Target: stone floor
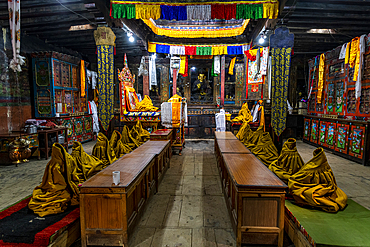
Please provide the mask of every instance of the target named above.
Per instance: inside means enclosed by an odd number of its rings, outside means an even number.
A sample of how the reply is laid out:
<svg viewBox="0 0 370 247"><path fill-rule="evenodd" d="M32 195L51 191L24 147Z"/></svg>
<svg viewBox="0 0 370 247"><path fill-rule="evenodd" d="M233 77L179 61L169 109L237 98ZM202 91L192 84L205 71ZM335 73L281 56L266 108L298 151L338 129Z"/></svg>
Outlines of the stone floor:
<svg viewBox="0 0 370 247"><path fill-rule="evenodd" d="M187 142L182 156L174 155L171 160L171 165L159 187L159 192L152 197L130 240L130 246L150 247L187 247L210 246L214 247L235 246L235 237L231 228L231 224L222 192L220 180L217 172L216 161L213 152L213 140L199 141ZM14 203L31 194L34 187L40 184L47 161L35 159L28 163L16 166L0 166L0 210ZM342 158L326 151L327 158L334 172L338 185L353 200L370 209L370 168ZM305 162L310 160L315 147L298 141L297 146L300 154ZM87 153L91 153L94 142L90 142L83 145ZM285 246L289 246L289 240L285 240ZM80 243L75 243L74 247L80 246Z"/></svg>

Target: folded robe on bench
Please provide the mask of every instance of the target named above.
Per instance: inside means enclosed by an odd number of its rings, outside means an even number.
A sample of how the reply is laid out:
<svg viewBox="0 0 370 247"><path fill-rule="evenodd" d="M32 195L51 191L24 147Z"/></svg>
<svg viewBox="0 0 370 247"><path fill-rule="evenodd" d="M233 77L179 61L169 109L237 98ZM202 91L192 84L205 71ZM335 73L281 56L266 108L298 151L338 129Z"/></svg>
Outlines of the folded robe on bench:
<svg viewBox="0 0 370 247"><path fill-rule="evenodd" d="M290 177L288 184L289 190L295 201L299 204L307 205L320 208L328 212L336 212L343 209L347 203L347 195L337 186L335 178L331 168L327 161L327 159L322 148L317 148L313 153L314 157L308 162L296 173Z"/></svg>
<svg viewBox="0 0 370 247"><path fill-rule="evenodd" d="M263 127L264 126L259 126L258 129L250 134L248 139L243 143L247 148L251 150L252 149L256 146L260 138L264 132Z"/></svg>
<svg viewBox="0 0 370 247"><path fill-rule="evenodd" d="M265 132L263 134L259 136L258 144L249 150L263 163L268 167L270 164L278 159L278 151L275 146L271 138L269 133Z"/></svg>
<svg viewBox="0 0 370 247"><path fill-rule="evenodd" d="M250 126L248 122L244 122L240 128L236 136L245 146L249 138L253 133L253 132L250 128Z"/></svg>
<svg viewBox="0 0 370 247"><path fill-rule="evenodd" d="M287 184L290 177L294 174L299 171L299 170L304 164L304 163L300 155L297 150L296 145L296 140L292 138L289 138L284 144L280 155L278 159L274 161L270 164L269 169L277 175L281 180Z"/></svg>

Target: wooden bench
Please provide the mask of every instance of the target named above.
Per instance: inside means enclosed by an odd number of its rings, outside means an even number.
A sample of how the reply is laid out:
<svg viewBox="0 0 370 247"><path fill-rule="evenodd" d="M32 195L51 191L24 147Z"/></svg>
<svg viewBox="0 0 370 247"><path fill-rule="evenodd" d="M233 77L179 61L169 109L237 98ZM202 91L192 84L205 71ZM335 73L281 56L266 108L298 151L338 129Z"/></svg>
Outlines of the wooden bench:
<svg viewBox="0 0 370 247"><path fill-rule="evenodd" d="M285 190L288 187L277 177L244 146L240 141L235 138L231 132L226 132L223 134L215 134L215 150L221 178L223 191L233 227L236 237L238 247L242 244L266 244L283 246L284 214Z"/></svg>
<svg viewBox="0 0 370 247"><path fill-rule="evenodd" d="M81 238L82 246L92 245L109 246L127 246L129 236L144 210L146 203L153 193L158 190L159 175L159 169L163 175L169 164L169 160L171 156L171 145L170 141L148 141L132 152L124 156L82 184L80 191L80 209L81 231ZM113 185L112 171L120 171L120 183L117 185Z"/></svg>

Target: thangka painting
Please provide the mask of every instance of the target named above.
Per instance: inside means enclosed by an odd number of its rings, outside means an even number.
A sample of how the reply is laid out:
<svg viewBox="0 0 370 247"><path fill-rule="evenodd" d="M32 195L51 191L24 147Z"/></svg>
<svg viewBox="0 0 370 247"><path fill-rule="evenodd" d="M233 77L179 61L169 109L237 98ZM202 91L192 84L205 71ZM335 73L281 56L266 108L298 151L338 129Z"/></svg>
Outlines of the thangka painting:
<svg viewBox="0 0 370 247"><path fill-rule="evenodd" d="M336 83L336 103L335 112L337 113L341 113L343 112L344 98L344 84L343 82L340 82Z"/></svg>
<svg viewBox="0 0 370 247"><path fill-rule="evenodd" d="M317 120L312 120L311 129L310 141L314 143L317 143L318 135L319 126L317 125L319 125L319 121Z"/></svg>
<svg viewBox="0 0 370 247"><path fill-rule="evenodd" d="M351 126L350 139L351 137L349 144L349 155L353 156L357 158L362 159L363 157L364 143L365 131L365 127L359 126Z"/></svg>
<svg viewBox="0 0 370 247"><path fill-rule="evenodd" d="M304 134L303 138L309 141L310 137L310 126L311 120L309 119L305 119L304 124Z"/></svg>
<svg viewBox="0 0 370 247"><path fill-rule="evenodd" d="M348 139L349 125L341 124L337 124L337 138L335 148L336 151L344 153L347 153L347 145Z"/></svg>
<svg viewBox="0 0 370 247"><path fill-rule="evenodd" d="M335 84L332 83L328 84L327 101L327 112L333 112L334 108L334 85Z"/></svg>
<svg viewBox="0 0 370 247"><path fill-rule="evenodd" d="M325 144L326 131L327 127L327 122L320 121L319 133L318 144L323 145Z"/></svg>
<svg viewBox="0 0 370 247"><path fill-rule="evenodd" d="M336 124L334 123L328 122L327 125L326 138L326 142L324 146L332 149L334 148L335 142Z"/></svg>

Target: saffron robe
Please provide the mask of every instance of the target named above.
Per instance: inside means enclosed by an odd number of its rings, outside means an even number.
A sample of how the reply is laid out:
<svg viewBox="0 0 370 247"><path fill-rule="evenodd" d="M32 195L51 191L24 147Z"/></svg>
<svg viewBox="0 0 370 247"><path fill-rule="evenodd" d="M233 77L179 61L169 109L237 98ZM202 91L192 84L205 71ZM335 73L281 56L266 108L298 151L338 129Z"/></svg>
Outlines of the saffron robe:
<svg viewBox="0 0 370 247"><path fill-rule="evenodd" d="M111 146L109 142L107 137L102 133L100 133L99 132L97 141L94 147L93 148L92 155L94 156L103 162L103 168L107 167L115 161L117 160L114 150Z"/></svg>
<svg viewBox="0 0 370 247"><path fill-rule="evenodd" d="M278 159L278 151L275 146L271 138L269 133L265 132L259 137L259 139L257 145L251 149L250 150L258 159L268 167L269 167L270 164Z"/></svg>

